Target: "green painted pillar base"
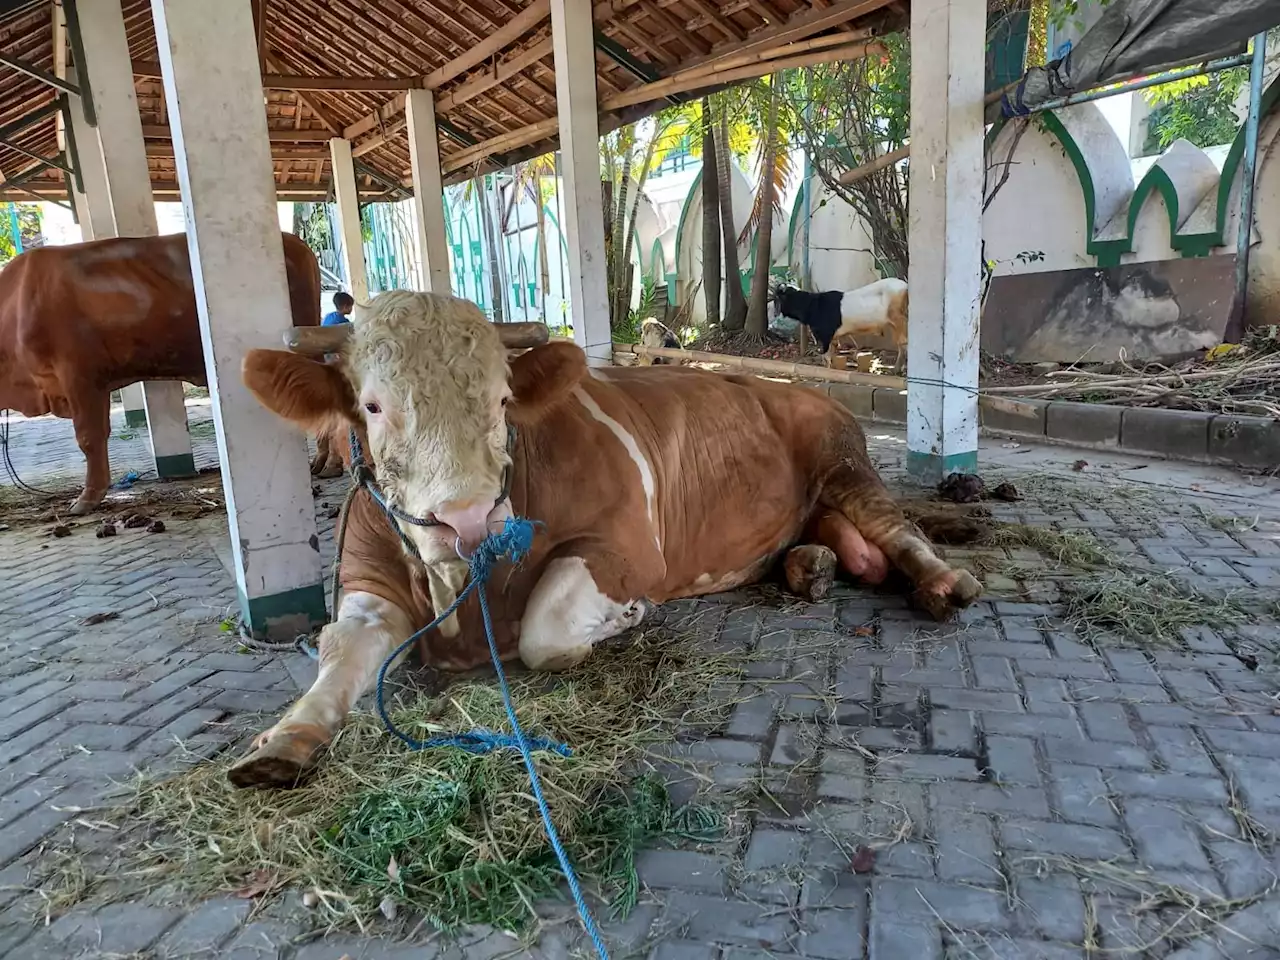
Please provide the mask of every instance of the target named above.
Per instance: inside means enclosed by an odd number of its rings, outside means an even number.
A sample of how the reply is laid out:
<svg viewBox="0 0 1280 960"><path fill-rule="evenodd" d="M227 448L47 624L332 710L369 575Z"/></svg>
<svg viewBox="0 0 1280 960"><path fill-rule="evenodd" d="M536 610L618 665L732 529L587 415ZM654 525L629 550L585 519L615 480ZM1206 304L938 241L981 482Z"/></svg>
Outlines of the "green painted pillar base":
<svg viewBox="0 0 1280 960"><path fill-rule="evenodd" d="M127 427L134 428L141 428L147 426L147 419L145 409L140 409L136 410L125 410L125 422Z"/></svg>
<svg viewBox="0 0 1280 960"><path fill-rule="evenodd" d="M158 476L163 479L177 479L195 476L197 472L192 454L188 453L180 455L157 457L155 462Z"/></svg>
<svg viewBox="0 0 1280 960"><path fill-rule="evenodd" d="M922 485L933 486L949 475L959 473L969 474L977 472L978 458L977 451L941 456L936 454L907 451L907 473L911 479Z"/></svg>
<svg viewBox="0 0 1280 960"><path fill-rule="evenodd" d="M241 590L239 598L244 627L249 634L256 639L276 641L289 641L302 634L308 634L316 627L324 625L328 621L323 584L318 583L276 594L249 599Z"/></svg>

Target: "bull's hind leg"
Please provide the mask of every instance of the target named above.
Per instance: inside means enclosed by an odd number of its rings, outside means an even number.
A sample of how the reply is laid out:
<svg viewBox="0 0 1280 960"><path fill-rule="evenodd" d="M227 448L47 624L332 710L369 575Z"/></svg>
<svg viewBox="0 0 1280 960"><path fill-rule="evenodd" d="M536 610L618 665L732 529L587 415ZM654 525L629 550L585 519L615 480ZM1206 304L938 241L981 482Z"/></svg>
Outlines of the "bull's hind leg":
<svg viewBox="0 0 1280 960"><path fill-rule="evenodd" d="M230 769L228 777L236 787L294 787L312 770L357 700L374 685L382 661L414 631L410 617L398 606L373 594L354 592L343 596L336 622L325 627L319 636L320 662L318 677L309 690L287 712L281 720L255 740L253 751Z"/></svg>
<svg viewBox="0 0 1280 960"><path fill-rule="evenodd" d="M919 605L937 619L946 619L954 610L966 607L981 594L981 585L968 571L951 568L940 558L914 525L907 520L869 464L862 466L844 460L826 479L821 496L821 503L831 510L819 521L820 539L833 547L851 573L873 582L884 579L884 561L903 572L916 586L914 597ZM860 564L864 572L854 568Z"/></svg>
<svg viewBox="0 0 1280 960"><path fill-rule="evenodd" d="M110 472L108 452L108 439L110 432L110 420L109 393L103 391L76 402L72 407L71 414L77 442L86 460L86 480L81 493L69 508L71 515L81 515L89 513L101 503L110 485Z"/></svg>
<svg viewBox="0 0 1280 960"><path fill-rule="evenodd" d="M838 566L836 553L830 547L817 544L807 544L791 548L786 555L783 566L788 589L811 602L818 602L824 599L834 581Z"/></svg>

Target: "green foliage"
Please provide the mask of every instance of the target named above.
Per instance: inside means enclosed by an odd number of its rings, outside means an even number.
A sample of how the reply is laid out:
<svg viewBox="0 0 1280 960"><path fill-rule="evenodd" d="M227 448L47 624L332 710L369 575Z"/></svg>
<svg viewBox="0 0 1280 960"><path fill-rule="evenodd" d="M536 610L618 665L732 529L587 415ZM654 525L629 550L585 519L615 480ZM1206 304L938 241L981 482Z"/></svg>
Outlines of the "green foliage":
<svg viewBox="0 0 1280 960"><path fill-rule="evenodd" d="M1148 120L1147 151L1163 150L1178 139L1184 139L1201 148L1227 143L1233 140L1240 124L1233 107L1248 81L1248 69L1241 67L1208 76L1191 77L1150 88L1143 93L1146 101L1154 108Z"/></svg>
<svg viewBox="0 0 1280 960"><path fill-rule="evenodd" d="M1082 3L1078 0L1050 0L1048 12L1048 22L1058 29L1063 29L1069 25L1074 26L1078 29L1082 28L1084 23L1080 10ZM1104 8L1110 4L1111 0L1084 0L1084 6L1090 6L1096 4Z"/></svg>
<svg viewBox="0 0 1280 960"><path fill-rule="evenodd" d="M24 249L39 245L42 239L40 208L34 204L15 204L19 223L19 233ZM6 263L14 258L17 254L11 231L10 203L0 204L0 264Z"/></svg>
<svg viewBox="0 0 1280 960"><path fill-rule="evenodd" d="M629 309L626 318L612 325L612 338L616 343L639 343L642 323L645 319L655 316L658 299L656 294L657 286L656 279L651 275L646 273L641 275L641 287L638 305L634 308Z"/></svg>

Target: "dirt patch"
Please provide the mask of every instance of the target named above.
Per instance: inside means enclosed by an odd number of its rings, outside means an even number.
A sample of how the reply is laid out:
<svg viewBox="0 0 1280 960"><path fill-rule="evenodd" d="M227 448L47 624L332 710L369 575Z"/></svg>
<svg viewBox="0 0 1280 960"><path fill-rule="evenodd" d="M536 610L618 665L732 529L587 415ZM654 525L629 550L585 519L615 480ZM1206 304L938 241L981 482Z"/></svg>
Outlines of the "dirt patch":
<svg viewBox="0 0 1280 960"><path fill-rule="evenodd" d="M93 514L82 517L71 516L68 509L80 491L79 483L55 483L38 494L11 487L0 487L0 524L12 529L49 524L51 536L66 536L81 528L98 529L108 524L126 529L146 529L153 521L168 520L178 521L197 519L205 515L223 512L225 508L219 472L210 470L190 479L163 481L138 481L127 490L111 490L104 501Z"/></svg>

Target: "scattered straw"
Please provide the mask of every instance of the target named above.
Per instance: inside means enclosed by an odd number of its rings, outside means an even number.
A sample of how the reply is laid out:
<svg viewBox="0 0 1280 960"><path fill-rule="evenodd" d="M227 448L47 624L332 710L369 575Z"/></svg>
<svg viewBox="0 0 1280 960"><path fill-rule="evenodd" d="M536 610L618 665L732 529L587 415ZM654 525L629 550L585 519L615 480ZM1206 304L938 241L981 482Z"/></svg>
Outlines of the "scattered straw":
<svg viewBox="0 0 1280 960"><path fill-rule="evenodd" d="M1048 528L1012 523L994 523L981 543L987 546L1033 549L1056 560L1059 565L1081 568L1112 567L1118 565L1114 555L1103 548L1091 534L1073 531L1058 531Z"/></svg>
<svg viewBox="0 0 1280 960"><path fill-rule="evenodd" d="M1086 640L1116 635L1137 645L1181 645L1181 629L1207 624L1239 623L1248 619L1248 612L1232 597L1215 598L1165 574L1136 574L1116 571L1107 575L1064 581L1061 586L1066 602L1065 618Z"/></svg>
<svg viewBox="0 0 1280 960"><path fill-rule="evenodd" d="M88 879L78 870L61 886L51 877L43 892L54 911L82 898L118 899L159 887L195 896L236 890L247 897L300 887L328 923L363 925L390 901L446 931L477 922L517 930L535 920L534 903L557 893L562 876L548 844L519 755L509 750L479 757L453 748L410 753L366 713L352 716L310 784L292 791L235 791L226 780L232 757L205 763L171 780L141 783L123 817L140 828L110 855L117 861L94 870ZM697 724L726 705L707 692L736 676L740 658L701 654L693 642L663 630L639 631L630 647L602 649L580 668L557 678L524 674L510 678L517 709L527 733L570 744L571 758L543 753L536 758L557 827L583 880L599 888L620 916L629 911L639 893L634 858L641 845L666 837L712 840L720 831L719 816L702 807L673 808L659 779L639 773L647 749L672 739L677 724ZM507 728L500 695L492 682L465 681L395 712L396 724L416 737L477 727Z"/></svg>

